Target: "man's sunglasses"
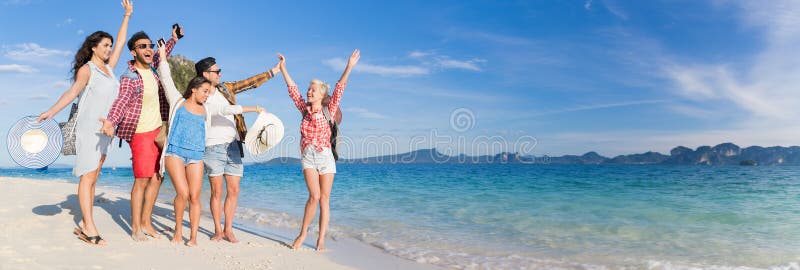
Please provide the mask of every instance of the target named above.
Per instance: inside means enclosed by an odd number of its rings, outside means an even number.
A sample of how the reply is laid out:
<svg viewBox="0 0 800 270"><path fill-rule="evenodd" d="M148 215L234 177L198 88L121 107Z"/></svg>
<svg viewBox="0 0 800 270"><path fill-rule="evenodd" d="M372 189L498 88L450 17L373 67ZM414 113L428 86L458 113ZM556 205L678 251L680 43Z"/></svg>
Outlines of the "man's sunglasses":
<svg viewBox="0 0 800 270"><path fill-rule="evenodd" d="M145 49L149 47L150 49L154 49L156 45L156 44L151 43L149 44L138 44L133 47L140 49Z"/></svg>
<svg viewBox="0 0 800 270"><path fill-rule="evenodd" d="M218 75L223 71L220 69L218 70L208 70L205 72L209 72L216 73Z"/></svg>

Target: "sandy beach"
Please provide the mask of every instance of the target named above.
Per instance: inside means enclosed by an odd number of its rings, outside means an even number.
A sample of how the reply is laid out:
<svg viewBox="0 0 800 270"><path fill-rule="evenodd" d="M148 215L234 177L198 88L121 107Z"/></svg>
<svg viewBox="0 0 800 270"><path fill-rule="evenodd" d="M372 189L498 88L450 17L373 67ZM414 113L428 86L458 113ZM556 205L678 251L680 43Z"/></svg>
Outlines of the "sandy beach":
<svg viewBox="0 0 800 270"><path fill-rule="evenodd" d="M208 239L213 230L212 221L204 215L201 224L197 247L192 248L170 242L171 232L164 232L160 239L151 238L144 242L134 242L129 236L130 203L127 194L98 188L95 201L94 216L101 235L107 242L105 246L94 246L81 241L72 232L81 218L76 193L76 184L57 181L46 181L21 178L0 177L0 189L3 194L0 204L0 269L375 269L423 269L432 267L398 258L369 249L337 248L335 243L329 244L333 247L331 253L319 253L306 246L298 250L290 250L285 243L291 240L282 235L270 236L257 235L237 229L236 234L241 243L233 244L223 241L215 242ZM154 226L160 229L174 227L172 206L159 202L154 209ZM189 228L188 219L184 219L184 237L188 239ZM350 262L342 265L341 260Z"/></svg>

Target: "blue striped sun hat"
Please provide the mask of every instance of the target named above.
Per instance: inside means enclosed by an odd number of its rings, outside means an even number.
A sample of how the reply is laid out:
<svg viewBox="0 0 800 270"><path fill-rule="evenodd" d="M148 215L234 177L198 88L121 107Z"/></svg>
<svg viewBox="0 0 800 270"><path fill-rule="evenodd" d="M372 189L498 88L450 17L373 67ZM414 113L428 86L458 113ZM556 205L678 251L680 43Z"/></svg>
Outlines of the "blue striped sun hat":
<svg viewBox="0 0 800 270"><path fill-rule="evenodd" d="M56 121L51 119L36 123L37 116L26 116L17 121L11 128L8 133L7 142L7 148L10 156L16 163L23 167L34 169L42 168L50 165L59 157L63 144L63 137L61 129Z"/></svg>

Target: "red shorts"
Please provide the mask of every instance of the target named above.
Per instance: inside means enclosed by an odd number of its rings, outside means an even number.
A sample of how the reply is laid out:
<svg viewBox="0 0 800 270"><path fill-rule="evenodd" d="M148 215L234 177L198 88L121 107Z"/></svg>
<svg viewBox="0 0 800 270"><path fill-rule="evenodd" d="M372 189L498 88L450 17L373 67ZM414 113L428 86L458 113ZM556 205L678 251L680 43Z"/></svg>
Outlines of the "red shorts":
<svg viewBox="0 0 800 270"><path fill-rule="evenodd" d="M155 142L155 139L160 131L160 127L152 131L141 133L135 133L129 144L131 150L133 173L135 178L150 178L159 170L160 149Z"/></svg>

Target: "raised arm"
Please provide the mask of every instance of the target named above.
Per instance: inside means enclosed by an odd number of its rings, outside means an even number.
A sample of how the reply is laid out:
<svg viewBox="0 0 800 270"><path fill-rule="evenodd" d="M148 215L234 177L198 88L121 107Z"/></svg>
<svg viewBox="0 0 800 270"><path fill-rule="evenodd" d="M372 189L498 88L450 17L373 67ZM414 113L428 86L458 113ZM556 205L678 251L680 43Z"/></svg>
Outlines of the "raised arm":
<svg viewBox="0 0 800 270"><path fill-rule="evenodd" d="M37 123L45 120L50 119L57 114L64 108L76 99L80 93L84 90L89 80L91 71L89 65L84 65L78 70L77 74L76 79L68 90L62 94L58 101L47 110L39 115L37 119Z"/></svg>
<svg viewBox="0 0 800 270"><path fill-rule="evenodd" d="M282 54L278 54L279 61L278 65L285 81L288 89L289 94L298 110L302 113L305 113L306 107L306 103L299 91L294 81L293 81L286 68L285 59Z"/></svg>
<svg viewBox="0 0 800 270"><path fill-rule="evenodd" d="M223 82L226 88L236 94L259 87L280 72L278 65L277 63L275 66L268 70L264 72L251 77L244 80L239 81L227 82Z"/></svg>
<svg viewBox="0 0 800 270"><path fill-rule="evenodd" d="M339 103L342 97L345 86L346 86L349 75L352 69L357 63L360 57L360 51L357 49L353 51L350 57L343 73L337 84L336 83L335 88L331 96L330 103L328 104L328 108L332 115L336 115L339 105Z"/></svg>
<svg viewBox="0 0 800 270"><path fill-rule="evenodd" d="M133 3L129 0L123 0L122 5L125 10L124 16L116 38L117 42L116 42L108 63L111 68L114 69L119 59L125 45L129 19L133 11Z"/></svg>
<svg viewBox="0 0 800 270"><path fill-rule="evenodd" d="M282 54L278 53L278 57L279 61L277 67L278 65L279 70L282 74L287 86L296 85L294 81L293 81L286 68L284 56Z"/></svg>
<svg viewBox="0 0 800 270"><path fill-rule="evenodd" d="M160 61L158 68L159 77L164 87L166 96L169 104L171 104L178 100L182 97L181 93L177 89L171 76L171 72L170 67L168 61ZM159 47L158 52L165 56L165 44L161 43L163 41L159 39Z"/></svg>
<svg viewBox="0 0 800 270"><path fill-rule="evenodd" d="M357 63L360 57L360 52L357 48L356 50L354 50L350 57L343 73L339 80L339 83L346 84L350 73Z"/></svg>
<svg viewBox="0 0 800 270"><path fill-rule="evenodd" d="M173 27L172 32L172 38L168 41L167 42L165 46L165 51L163 54L158 52L153 56L153 65L157 67L158 67L162 58L165 59L170 55L179 38L178 37L178 31L180 31L182 37L183 33L183 27L177 28L179 27Z"/></svg>

